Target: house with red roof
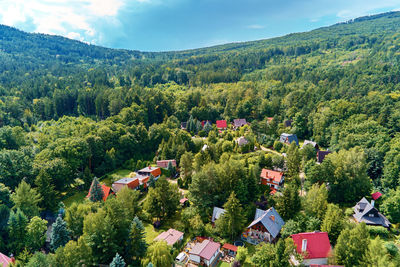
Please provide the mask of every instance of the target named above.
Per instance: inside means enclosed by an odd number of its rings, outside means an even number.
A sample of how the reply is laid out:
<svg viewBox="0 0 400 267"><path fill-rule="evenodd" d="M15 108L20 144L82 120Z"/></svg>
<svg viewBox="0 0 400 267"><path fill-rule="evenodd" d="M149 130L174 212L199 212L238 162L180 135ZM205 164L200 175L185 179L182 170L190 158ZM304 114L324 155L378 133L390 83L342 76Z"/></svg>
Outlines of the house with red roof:
<svg viewBox="0 0 400 267"><path fill-rule="evenodd" d="M262 169L260 176L261 178L261 184L270 186L272 190L273 189L280 189L284 182L284 176L283 172L275 171L267 169Z"/></svg>
<svg viewBox="0 0 400 267"><path fill-rule="evenodd" d="M215 266L217 263L219 259L220 255L220 247L221 247L219 243L208 240L204 240L200 243L196 243L193 248L189 251L189 259L195 264L199 265L203 264L206 266Z"/></svg>
<svg viewBox="0 0 400 267"><path fill-rule="evenodd" d="M109 187L103 184L101 184L101 187L103 191L103 201L106 201L110 194L115 194L113 193L115 192L111 191L111 187ZM89 198L90 196L90 190L91 192L90 188L89 191L86 197Z"/></svg>
<svg viewBox="0 0 400 267"><path fill-rule="evenodd" d="M216 123L217 129L222 130L226 130L227 128L227 121L225 120L217 120Z"/></svg>
<svg viewBox="0 0 400 267"><path fill-rule="evenodd" d="M0 254L0 267L6 267L12 264L10 263L13 263L13 259L1 253Z"/></svg>
<svg viewBox="0 0 400 267"><path fill-rule="evenodd" d="M224 254L228 255L232 257L235 257L237 252L238 247L228 243L225 243L222 248L222 249L224 253Z"/></svg>
<svg viewBox="0 0 400 267"><path fill-rule="evenodd" d="M140 182L139 184L139 179L136 177L131 178L129 177L125 177L127 178L123 178L117 181L112 184L113 191L117 193L124 187L127 187L131 189L138 189Z"/></svg>
<svg viewBox="0 0 400 267"><path fill-rule="evenodd" d="M154 241L162 240L166 241L168 245L172 246L177 243L182 241L183 239L184 233L177 230L171 228L171 229L162 233L155 238Z"/></svg>
<svg viewBox="0 0 400 267"><path fill-rule="evenodd" d="M309 232L307 233L303 233L295 234L291 235L291 239L292 238L296 247L296 251L303 256L303 260L302 264L307 266L314 265L324 265L328 264L328 258L332 248L329 239L327 232ZM298 265L301 264L292 257L291 260L294 265Z"/></svg>

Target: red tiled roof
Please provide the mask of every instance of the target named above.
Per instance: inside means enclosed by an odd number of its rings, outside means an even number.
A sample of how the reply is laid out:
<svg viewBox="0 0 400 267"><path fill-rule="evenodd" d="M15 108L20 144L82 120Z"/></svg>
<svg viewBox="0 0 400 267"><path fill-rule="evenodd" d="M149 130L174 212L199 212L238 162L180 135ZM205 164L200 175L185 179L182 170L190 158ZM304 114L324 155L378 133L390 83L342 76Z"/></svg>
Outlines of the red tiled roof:
<svg viewBox="0 0 400 267"><path fill-rule="evenodd" d="M1 253L0 254L0 266L2 267L6 267L12 263L12 259L5 255Z"/></svg>
<svg viewBox="0 0 400 267"><path fill-rule="evenodd" d="M308 233L302 233L290 235L296 245L296 249L299 254L302 254L302 244L304 239L307 240L306 247L306 254L303 259L327 258L331 250L331 246L327 232L312 232Z"/></svg>
<svg viewBox="0 0 400 267"><path fill-rule="evenodd" d="M238 248L236 247L238 246L231 245L233 244L225 243L222 248L236 252Z"/></svg>
<svg viewBox="0 0 400 267"><path fill-rule="evenodd" d="M217 120L216 123L217 128L227 128L227 121L225 120Z"/></svg>
<svg viewBox="0 0 400 267"><path fill-rule="evenodd" d="M280 183L282 179L283 175L283 172L275 171L266 169L262 169L262 171L260 177L266 179L273 179L276 183Z"/></svg>
<svg viewBox="0 0 400 267"><path fill-rule="evenodd" d="M271 187L270 195L275 195L277 191L275 188Z"/></svg>
<svg viewBox="0 0 400 267"><path fill-rule="evenodd" d="M376 192L372 194L372 199L375 200L379 199L382 195L382 193L378 192Z"/></svg>
<svg viewBox="0 0 400 267"><path fill-rule="evenodd" d="M103 184L101 184L102 189L104 194L103 197L103 201L107 201L105 200L109 197L111 189L111 188ZM90 189L86 197L89 198L90 196Z"/></svg>

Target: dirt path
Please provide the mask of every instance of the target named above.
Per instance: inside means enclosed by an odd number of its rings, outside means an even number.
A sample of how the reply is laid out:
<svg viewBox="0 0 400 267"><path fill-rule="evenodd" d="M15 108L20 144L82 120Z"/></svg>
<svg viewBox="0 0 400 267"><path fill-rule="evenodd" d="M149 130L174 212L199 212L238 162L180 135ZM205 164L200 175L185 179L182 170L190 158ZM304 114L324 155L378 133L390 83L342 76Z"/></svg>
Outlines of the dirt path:
<svg viewBox="0 0 400 267"><path fill-rule="evenodd" d="M282 154L274 150L267 148L263 147L265 146L260 146L262 150L268 152L276 154L282 156Z"/></svg>

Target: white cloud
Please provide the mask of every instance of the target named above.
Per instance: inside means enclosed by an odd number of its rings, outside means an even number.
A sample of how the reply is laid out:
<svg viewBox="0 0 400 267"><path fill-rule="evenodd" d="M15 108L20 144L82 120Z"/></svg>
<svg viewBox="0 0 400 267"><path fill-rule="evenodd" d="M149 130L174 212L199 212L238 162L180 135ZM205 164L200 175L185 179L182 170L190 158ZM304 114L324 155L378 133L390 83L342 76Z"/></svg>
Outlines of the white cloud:
<svg viewBox="0 0 400 267"><path fill-rule="evenodd" d="M247 28L252 29L261 29L265 28L265 26L257 24L251 24L253 25L248 25Z"/></svg>
<svg viewBox="0 0 400 267"><path fill-rule="evenodd" d="M24 25L35 32L51 34L59 34L70 38L92 42L97 39L99 34L96 30L96 21L102 20L108 23L119 24L117 17L119 11L124 5L123 0L32 0L28 1L22 0L0 0L0 23L12 26L16 26L24 28Z"/></svg>

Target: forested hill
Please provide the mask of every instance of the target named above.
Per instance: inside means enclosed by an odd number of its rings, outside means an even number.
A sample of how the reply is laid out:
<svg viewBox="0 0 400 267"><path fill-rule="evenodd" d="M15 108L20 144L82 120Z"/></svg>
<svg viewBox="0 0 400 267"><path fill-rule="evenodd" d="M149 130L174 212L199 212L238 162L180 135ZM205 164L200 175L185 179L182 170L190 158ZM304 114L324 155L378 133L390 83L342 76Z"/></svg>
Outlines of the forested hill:
<svg viewBox="0 0 400 267"><path fill-rule="evenodd" d="M253 219L256 207L264 209L274 206L286 223L276 245L258 246L237 252L252 262L251 266L287 266L294 247L282 239L296 233L320 231L327 232L334 250L330 263L343 266L400 266L400 251L398 247L400 209L400 12L392 12L358 19L311 31L265 40L183 51L157 53L107 49L55 36L25 33L9 27L0 26L0 253L16 255L19 266L91 266L110 263L118 254L131 266L158 266L170 266L180 250L175 247L171 255L166 243L161 254L153 241L157 234L152 225L184 231L186 241L202 235L233 244ZM108 186L135 171L167 159L175 159L180 177L171 163L156 183L151 174L146 187L142 183L137 190L123 189L103 203L104 192L98 181ZM353 207L361 199L377 191L383 194L373 205L395 225L392 229L372 228L354 224ZM281 171L279 194L268 186L259 185L262 168ZM38 253L44 246L47 221L40 220L39 215L50 220L57 211L61 214L52 228L49 254ZM211 226L210 220L214 207L223 207L228 212L216 221L216 229ZM296 134L299 140L289 146L280 142L281 133ZM190 207L180 207L180 186L190 203ZM329 155L318 165L316 145ZM247 120L243 127L235 130L231 122L238 118ZM226 129L217 129L215 120L228 120ZM153 261L153 253L162 256L164 264ZM176 183L167 181L164 176L177 179ZM301 148L307 139L315 141ZM181 122L186 122L187 130L181 129Z"/></svg>

